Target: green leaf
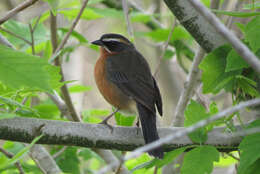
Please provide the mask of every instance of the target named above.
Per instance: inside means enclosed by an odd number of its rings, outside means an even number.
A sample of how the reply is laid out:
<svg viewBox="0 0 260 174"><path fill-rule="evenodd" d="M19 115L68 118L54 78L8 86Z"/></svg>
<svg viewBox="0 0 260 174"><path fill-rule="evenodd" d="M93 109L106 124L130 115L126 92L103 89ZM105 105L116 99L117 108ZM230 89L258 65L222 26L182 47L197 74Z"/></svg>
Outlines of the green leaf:
<svg viewBox="0 0 260 174"><path fill-rule="evenodd" d="M83 157L83 159L87 161L88 160L92 159L93 158L97 158L101 160L102 160L96 153L91 150L87 148L85 148L81 150L78 154L79 156Z"/></svg>
<svg viewBox="0 0 260 174"><path fill-rule="evenodd" d="M56 161L59 166L62 170L64 172L72 174L78 174L80 173L79 168L80 161L79 161L77 152L77 148L73 147L68 147L61 155L56 158Z"/></svg>
<svg viewBox="0 0 260 174"><path fill-rule="evenodd" d="M236 76L238 86L242 89L243 92L252 96L252 97L256 97L260 95L256 88L257 87L257 83L254 81L242 75L237 75L239 76Z"/></svg>
<svg viewBox="0 0 260 174"><path fill-rule="evenodd" d="M103 0L90 0L88 3L88 5L99 3L105 1Z"/></svg>
<svg viewBox="0 0 260 174"><path fill-rule="evenodd" d="M260 153L260 145L259 147L260 141L260 133L256 133L256 134L249 135L245 137L242 141L239 146L240 152L241 150L240 160L240 164L238 168L238 174L245 174L249 173L246 171L250 170L251 166L255 164L254 163L258 162L259 165Z"/></svg>
<svg viewBox="0 0 260 174"><path fill-rule="evenodd" d="M123 113L118 112L116 114L115 112L115 117L117 125L124 126L132 126L134 122L135 118L135 117L134 115L128 116L121 114Z"/></svg>
<svg viewBox="0 0 260 174"><path fill-rule="evenodd" d="M49 83L52 89L57 90L61 88L64 84L66 82L62 82L60 81L62 77L61 76L60 71L60 67L54 66L46 66L45 69L46 71L49 75L50 76Z"/></svg>
<svg viewBox="0 0 260 174"><path fill-rule="evenodd" d="M228 53L227 57L227 61L226 65L225 72L234 71L232 70L237 70L245 68L248 68L249 66L245 60L233 49Z"/></svg>
<svg viewBox="0 0 260 174"><path fill-rule="evenodd" d="M90 86L76 85L71 86L69 88L69 92L72 93L77 93L89 91L92 89Z"/></svg>
<svg viewBox="0 0 260 174"><path fill-rule="evenodd" d="M221 10L211 9L212 12L219 14L231 16L236 17L242 17L240 18L245 17L250 17L260 15L260 12L241 12L229 11L225 11Z"/></svg>
<svg viewBox="0 0 260 174"><path fill-rule="evenodd" d="M43 133L42 135L38 136L35 138L33 140L30 144L17 153L14 157L7 162L4 166L11 165L15 163L23 157L30 149L35 143L43 137Z"/></svg>
<svg viewBox="0 0 260 174"><path fill-rule="evenodd" d="M238 22L233 23L239 28L242 33L246 32L245 31L245 26L246 28L245 24L240 23Z"/></svg>
<svg viewBox="0 0 260 174"><path fill-rule="evenodd" d="M21 23L13 20L9 20L3 24L3 27L9 31L10 31L23 38L29 41L31 41L31 36L29 28L27 24ZM34 39L35 45L37 45L43 42L44 42L48 41L49 35L49 34L46 29L42 23L38 23L37 27L34 32ZM29 45L22 40L15 37L9 34L4 34L6 35L8 40L14 45L20 47L26 45L25 48L27 48L31 46Z"/></svg>
<svg viewBox="0 0 260 174"><path fill-rule="evenodd" d="M174 52L168 49L165 51L164 57L162 58L166 59L170 59L176 54Z"/></svg>
<svg viewBox="0 0 260 174"><path fill-rule="evenodd" d="M140 22L145 23L150 21L151 19L151 15L150 14L146 14L139 12L132 12L130 13L131 21L134 22Z"/></svg>
<svg viewBox="0 0 260 174"><path fill-rule="evenodd" d="M208 118L211 115L207 113L206 114L206 109L201 105L193 100L191 100L189 105L187 107L184 113L185 117L184 126L187 127L192 125L196 123L201 120ZM206 141L207 139L207 131L205 127L204 128L200 128L189 134L189 136L193 142L200 143L202 143Z"/></svg>
<svg viewBox="0 0 260 174"><path fill-rule="evenodd" d="M256 52L260 47L260 38L259 40L260 36L260 16L258 16L256 17L249 22L246 26L245 33L245 37L254 52Z"/></svg>
<svg viewBox="0 0 260 174"><path fill-rule="evenodd" d="M101 117L105 117L109 115L110 113L110 111L108 110L91 109L90 109L88 110L86 110L82 112L84 122L94 123L98 123L101 122Z"/></svg>
<svg viewBox="0 0 260 174"><path fill-rule="evenodd" d="M148 169L153 167L156 166L159 168L160 168L170 163L175 160L176 156L177 157L185 151L188 147L181 147L183 148L179 148L174 150L170 152L168 152L164 154L164 158L162 159L158 159L156 158L152 160L139 165L132 169L131 172L132 172L139 169L144 168Z"/></svg>
<svg viewBox="0 0 260 174"><path fill-rule="evenodd" d="M214 50L205 57L199 66L199 67L202 71L203 92L204 93L217 93L222 89L228 87L234 80L235 76L241 73L241 71L233 71L225 72L226 62L226 58L232 47L225 45Z"/></svg>
<svg viewBox="0 0 260 174"><path fill-rule="evenodd" d="M31 110L31 108L24 105L16 101L9 98L4 97L0 96L0 101L8 105L18 108L26 109Z"/></svg>
<svg viewBox="0 0 260 174"><path fill-rule="evenodd" d="M40 104L33 107L33 108L37 110L39 114L40 118L49 119L59 119L60 117L60 112L58 108L55 104Z"/></svg>
<svg viewBox="0 0 260 174"><path fill-rule="evenodd" d="M167 40L170 33L170 29L157 29L155 30L143 33L139 33L142 34L139 36L147 36L151 38L152 39L157 42L161 42ZM190 35L189 34L184 28L180 26L176 26L174 29L171 40L170 41L182 40L187 39L187 40L190 39Z"/></svg>
<svg viewBox="0 0 260 174"><path fill-rule="evenodd" d="M88 43L87 39L81 34L74 30L73 30L71 34L71 36L75 38L81 43ZM67 28L60 28L57 30L64 32L62 33L66 33L70 30Z"/></svg>
<svg viewBox="0 0 260 174"><path fill-rule="evenodd" d="M49 83L50 79L49 75L48 74L45 69L47 66L51 66L45 60L38 58L40 57L30 55L19 51L15 51L9 48L2 46L0 46L1 57L0 62L0 81L1 81L6 85L13 88L18 89L24 87L35 88L46 91L51 91L51 88Z"/></svg>
<svg viewBox="0 0 260 174"><path fill-rule="evenodd" d="M117 10L113 8L102 8L104 9L98 8L91 8L94 12L100 16L107 18L114 18L121 19L119 18L123 19L124 17L123 11L121 10Z"/></svg>
<svg viewBox="0 0 260 174"><path fill-rule="evenodd" d="M250 166L247 170L248 171L246 171L242 174L260 174L260 159L259 159L251 165ZM238 174L240 174L239 172Z"/></svg>
<svg viewBox="0 0 260 174"><path fill-rule="evenodd" d="M255 2L248 4L244 4L244 8L242 9L247 9L252 10L260 8L260 2Z"/></svg>
<svg viewBox="0 0 260 174"><path fill-rule="evenodd" d="M10 113L1 113L0 116L0 120L3 119L8 119L12 118L17 117L17 115Z"/></svg>
<svg viewBox="0 0 260 174"><path fill-rule="evenodd" d="M181 169L181 173L184 174L209 174L212 172L213 168L213 162L215 161L219 161L219 153L214 146L200 146L186 153L184 157L183 164Z"/></svg>
<svg viewBox="0 0 260 174"><path fill-rule="evenodd" d="M45 0L43 1L47 2L52 9L52 10L55 14L56 16L56 11L58 7L60 0Z"/></svg>
<svg viewBox="0 0 260 174"><path fill-rule="evenodd" d="M88 20L93 20L98 19L103 17L105 17L97 13L92 9L88 8L85 8L85 9L82 14L81 19ZM59 13L63 14L66 17L70 19L72 19L76 18L80 10L81 9L71 9L67 10L59 10Z"/></svg>

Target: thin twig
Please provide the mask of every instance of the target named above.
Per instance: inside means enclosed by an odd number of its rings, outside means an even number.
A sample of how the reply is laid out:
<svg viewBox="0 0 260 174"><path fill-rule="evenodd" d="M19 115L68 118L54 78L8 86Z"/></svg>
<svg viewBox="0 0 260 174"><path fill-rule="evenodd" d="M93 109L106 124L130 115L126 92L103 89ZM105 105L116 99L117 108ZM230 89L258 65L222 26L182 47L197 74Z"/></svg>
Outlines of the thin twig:
<svg viewBox="0 0 260 174"><path fill-rule="evenodd" d="M146 14L152 15L148 13L147 14L146 9L145 11L140 5L136 4L136 2L132 0L128 0L129 3L135 8L141 12L145 14ZM152 16L151 15L151 19L155 25L156 24L158 27L162 28L166 28L162 23Z"/></svg>
<svg viewBox="0 0 260 174"><path fill-rule="evenodd" d="M0 30L1 30L19 39L25 42L31 46L33 44L31 42L24 38L8 30L7 30L4 28L0 26Z"/></svg>
<svg viewBox="0 0 260 174"><path fill-rule="evenodd" d="M31 37L31 44L32 54L35 55L35 51L34 40L34 33L33 28L30 22L29 24L29 29Z"/></svg>
<svg viewBox="0 0 260 174"><path fill-rule="evenodd" d="M129 11L128 2L127 0L122 0L122 5L124 13L125 19L127 26L128 33L132 41L133 38L134 40L134 32L133 27L130 21L129 15Z"/></svg>
<svg viewBox="0 0 260 174"><path fill-rule="evenodd" d="M259 99L248 100L250 101L243 102L237 105L224 110L223 111L218 113L207 119L200 121L197 123L191 126L186 128L186 129L175 132L175 133L160 139L151 143L138 148L130 153L121 160L125 161L134 158L138 157L140 155L144 152L146 152L163 145L163 144L168 143L176 139L194 131L199 128L206 126L208 124L221 118L231 114L245 108L246 107L259 105L260 103L260 99L258 98ZM117 163L113 163L98 171L97 174L104 174L110 171Z"/></svg>
<svg viewBox="0 0 260 174"><path fill-rule="evenodd" d="M0 152L2 152L6 157L11 158L14 156L13 154L7 151L1 147L0 148ZM13 165L15 165L19 171L20 174L25 174L24 170L23 169L21 164L19 163L21 162L17 162Z"/></svg>
<svg viewBox="0 0 260 174"><path fill-rule="evenodd" d="M15 47L3 36L2 35L0 32L0 44L2 44L13 49L15 49Z"/></svg>
<svg viewBox="0 0 260 174"><path fill-rule="evenodd" d="M55 159L63 153L68 147L69 146L64 146L64 147L54 154L51 156Z"/></svg>
<svg viewBox="0 0 260 174"><path fill-rule="evenodd" d="M240 161L240 159L232 154L233 153L226 153L227 155L238 161Z"/></svg>
<svg viewBox="0 0 260 174"><path fill-rule="evenodd" d="M203 49L200 47L197 52L194 58L191 69L187 77L187 79L186 81L177 105L174 116L174 121L173 125L176 126L182 126L184 121L184 111L188 103L188 102L192 96L195 87L197 87L196 82L198 82L198 77L200 70L199 72L198 66L203 58L205 53Z"/></svg>
<svg viewBox="0 0 260 174"><path fill-rule="evenodd" d="M190 2L193 6L199 13L205 17L205 18L226 40L230 42L233 47L242 58L259 74L260 74L260 61L253 52L235 36L232 32L227 29L224 24L222 24L218 18L212 13L198 0L189 0Z"/></svg>
<svg viewBox="0 0 260 174"><path fill-rule="evenodd" d="M70 114L68 115L71 115L72 119L71 121L76 121L80 122L81 120L81 119L78 115L73 105L68 89L66 85L65 83L61 88L62 96L63 94L65 105L66 103L66 109L67 107ZM51 20L50 24L51 32L51 41L53 48L53 54L55 54L55 50L59 49L58 48L57 35L57 25L56 16L54 16L51 12ZM60 60L60 56L58 56L55 60L55 65L59 67L60 67L60 73L62 78L61 81L64 81L64 75L62 67ZM53 96L52 99L54 98Z"/></svg>
<svg viewBox="0 0 260 174"><path fill-rule="evenodd" d="M36 29L38 25L41 18L42 14L40 14L37 19L33 27L32 31L34 32Z"/></svg>
<svg viewBox="0 0 260 174"><path fill-rule="evenodd" d="M169 43L172 37L174 30L174 29L176 25L176 17L174 21L171 29L166 42L165 41L164 45L161 55L159 59L159 63L155 71L153 77L154 75L155 79L159 71L161 63L162 63L163 59L164 56L169 45Z"/></svg>
<svg viewBox="0 0 260 174"><path fill-rule="evenodd" d="M69 30L66 34L65 36L58 47L55 51L55 55L56 54L64 47L70 36L72 32L76 26L79 21L82 14L88 2L88 0L84 0L81 8L77 16L73 22Z"/></svg>
<svg viewBox="0 0 260 174"><path fill-rule="evenodd" d="M0 19L0 25L7 21L7 20L15 15L26 8L32 5L39 0L28 0L20 4L16 7L5 14L5 16Z"/></svg>

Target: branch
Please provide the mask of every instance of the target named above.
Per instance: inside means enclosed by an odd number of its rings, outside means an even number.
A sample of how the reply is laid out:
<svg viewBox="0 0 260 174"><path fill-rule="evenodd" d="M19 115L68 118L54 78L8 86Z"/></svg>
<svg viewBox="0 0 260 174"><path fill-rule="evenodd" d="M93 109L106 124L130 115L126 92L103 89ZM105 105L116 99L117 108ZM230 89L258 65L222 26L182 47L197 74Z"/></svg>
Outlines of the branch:
<svg viewBox="0 0 260 174"><path fill-rule="evenodd" d="M212 122L238 111L246 107L260 105L260 98L256 99L250 100L246 102L242 102L239 104L233 107L226 109L221 112L218 113L207 119L200 121L197 123L187 128L180 130L161 138L160 139L149 144L143 146L137 149L130 153L122 159L123 162L130 159L135 158L142 154L144 152L146 152L158 147L164 145L164 146L173 141L177 141L183 137L199 128L203 127ZM112 164L101 169L98 173L99 174L104 174L111 170L111 169L115 163ZM217 137L213 137L216 135L210 135L208 136L214 139ZM223 140L219 140L220 143ZM207 140L206 145L208 141L209 140Z"/></svg>
<svg viewBox="0 0 260 174"><path fill-rule="evenodd" d="M35 162L39 168L44 172L42 173L53 174L58 174L62 173L60 169L53 158L45 148L41 145L35 145L30 149L30 153L29 153L31 157Z"/></svg>
<svg viewBox="0 0 260 174"><path fill-rule="evenodd" d="M159 71L160 66L162 62L164 56L166 52L169 45L169 43L172 37L174 30L174 29L176 25L176 21L175 19L172 25L172 27L168 36L167 40L165 41L163 49L161 55L159 59L159 63L156 68L154 74L152 75L156 78L157 75Z"/></svg>
<svg viewBox="0 0 260 174"><path fill-rule="evenodd" d="M166 4L179 21L193 37L206 52L209 52L227 42L225 38L217 32L215 28L197 11L194 8L188 0L164 0Z"/></svg>
<svg viewBox="0 0 260 174"><path fill-rule="evenodd" d="M9 158L13 158L14 155L11 153L0 147L0 152L1 152L6 156ZM24 170L23 169L21 164L19 163L21 162L17 162L13 165L15 165L19 171L20 174L25 174Z"/></svg>
<svg viewBox="0 0 260 174"><path fill-rule="evenodd" d="M26 8L32 5L39 0L28 0L24 2L19 5L5 14L5 16L0 19L0 25L7 21L7 20L15 15Z"/></svg>
<svg viewBox="0 0 260 174"><path fill-rule="evenodd" d="M221 36L225 38L230 42L233 47L242 58L259 74L260 74L260 60L250 51L248 47L244 44L230 31L226 28L224 24L222 24L218 18L205 7L202 3L197 0L189 0L189 1L193 6L193 7L197 9L201 15L203 15L208 22L214 27Z"/></svg>
<svg viewBox="0 0 260 174"><path fill-rule="evenodd" d="M63 49L63 48L68 40L72 32L78 23L83 12L88 2L88 0L84 0L84 1L80 10L77 16L73 22L69 30L66 34L65 36L58 47L55 51L55 55L56 54L62 49Z"/></svg>
<svg viewBox="0 0 260 174"><path fill-rule="evenodd" d="M0 139L29 143L35 138L35 133L40 125L44 125L41 130L44 135L37 143L41 144L58 145L75 146L106 149L114 149L122 151L131 151L144 145L143 137L140 128L134 127L125 127L113 126L113 131L111 132L110 128L105 125L99 124L90 124L75 122L66 122L62 121L27 118L18 117L16 118L0 120ZM160 144L165 143L163 147L166 152L183 146L188 146L193 144L186 134L191 131L190 128L177 127L172 127L170 128L159 128L158 131L161 138L160 140ZM241 137L235 137L229 133L223 133L223 128L217 128L209 133L206 144L216 146L221 151L231 151L236 150L241 140ZM168 137L176 134L183 133L175 141L171 141ZM192 131L196 129L192 127ZM144 153L147 149L144 151L140 150ZM258 100L259 104L260 100Z"/></svg>
<svg viewBox="0 0 260 174"><path fill-rule="evenodd" d="M0 30L1 30L19 39L23 41L29 45L31 46L33 44L31 42L24 38L18 35L17 34L5 29L6 28L4 28L0 26Z"/></svg>
<svg viewBox="0 0 260 174"><path fill-rule="evenodd" d="M174 121L173 125L176 126L183 126L184 118L184 111L189 101L192 96L194 89L197 85L196 84L198 81L199 70L198 66L203 58L205 54L204 50L200 47L197 52L194 58L191 69L187 77L187 79L185 83L184 88L181 93L181 95L178 101L178 102L174 116Z"/></svg>
<svg viewBox="0 0 260 174"><path fill-rule="evenodd" d="M122 5L125 19L127 26L128 33L131 39L134 39L134 32L133 27L131 23L129 18L129 14L128 1L126 0L122 0Z"/></svg>
<svg viewBox="0 0 260 174"><path fill-rule="evenodd" d="M15 47L3 36L0 32L0 44L4 45L11 48L15 49Z"/></svg>
<svg viewBox="0 0 260 174"><path fill-rule="evenodd" d="M117 158L116 157L112 152L113 151L107 150L95 149L91 149L94 151L109 165L114 162L118 163L117 164L113 169L112 167L112 171L116 172L117 170L118 174L130 174L130 173L126 167L119 162L121 161Z"/></svg>
<svg viewBox="0 0 260 174"><path fill-rule="evenodd" d="M57 93L53 95L52 94L48 94L52 100L53 100L60 110L64 115L65 116L70 116L71 114L72 121L81 121L81 120L76 111L74 107L67 87L65 83L61 88L61 91L64 98L64 103L63 101L58 95ZM55 54L59 48L58 49L58 43L57 28L57 24L56 15L55 17L51 11L50 14L50 23L51 37L51 41L53 49L53 54ZM63 69L61 63L60 56L56 56L58 57L54 60L55 67L56 66L60 67L61 81L64 81L64 76ZM68 32L67 34L63 40L64 45L61 47L60 48L61 49L63 48L65 44L64 39L65 41L66 36L69 37ZM68 110L69 114L66 114ZM74 20L73 24L75 22ZM67 37L66 41L68 39Z"/></svg>

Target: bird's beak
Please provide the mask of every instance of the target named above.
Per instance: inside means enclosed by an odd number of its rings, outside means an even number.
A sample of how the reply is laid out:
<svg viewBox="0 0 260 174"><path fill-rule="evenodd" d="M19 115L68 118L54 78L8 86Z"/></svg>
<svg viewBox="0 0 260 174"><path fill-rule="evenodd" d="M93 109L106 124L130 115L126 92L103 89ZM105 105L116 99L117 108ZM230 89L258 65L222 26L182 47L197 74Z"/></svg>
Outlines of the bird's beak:
<svg viewBox="0 0 260 174"><path fill-rule="evenodd" d="M92 42L91 43L95 45L102 46L104 45L102 41L101 40L97 40Z"/></svg>

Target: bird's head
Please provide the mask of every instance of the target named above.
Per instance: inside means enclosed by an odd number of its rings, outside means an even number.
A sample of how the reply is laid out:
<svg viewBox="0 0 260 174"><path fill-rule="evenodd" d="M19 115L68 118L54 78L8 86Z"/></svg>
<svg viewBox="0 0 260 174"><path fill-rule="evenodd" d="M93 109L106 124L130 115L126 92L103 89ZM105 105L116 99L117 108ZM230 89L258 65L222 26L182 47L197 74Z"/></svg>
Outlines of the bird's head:
<svg viewBox="0 0 260 174"><path fill-rule="evenodd" d="M92 42L92 44L100 46L104 48L107 52L112 53L120 52L126 50L124 49L134 48L134 45L125 37L121 35L117 34L109 33L110 34L106 34L102 35L100 39Z"/></svg>

